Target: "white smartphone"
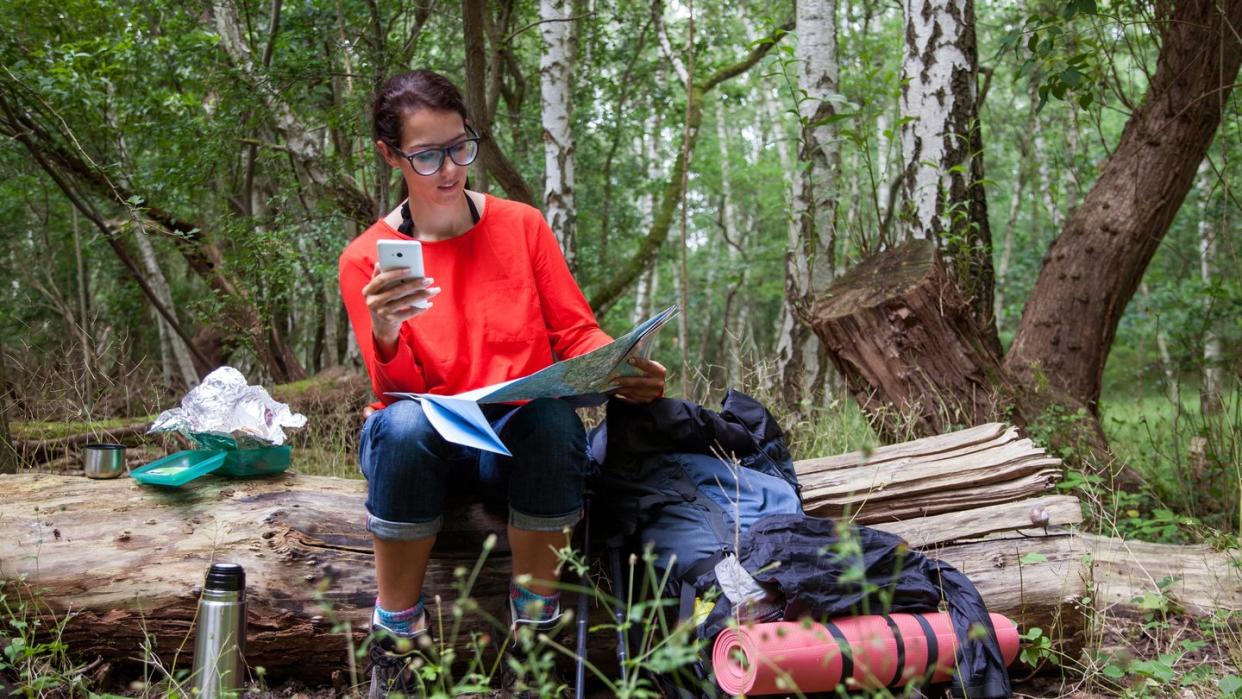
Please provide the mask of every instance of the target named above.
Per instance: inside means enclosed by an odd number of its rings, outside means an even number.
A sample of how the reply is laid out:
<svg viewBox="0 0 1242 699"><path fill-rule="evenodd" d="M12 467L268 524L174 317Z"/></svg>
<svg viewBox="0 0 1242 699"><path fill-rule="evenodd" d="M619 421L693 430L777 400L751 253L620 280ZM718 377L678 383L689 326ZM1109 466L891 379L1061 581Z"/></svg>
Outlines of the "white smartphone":
<svg viewBox="0 0 1242 699"><path fill-rule="evenodd" d="M382 272L391 271L397 269L410 269L412 277L425 277L421 244L417 241L391 240L381 240L377 242L378 261ZM418 308L428 308L428 301L412 304Z"/></svg>
<svg viewBox="0 0 1242 699"><path fill-rule="evenodd" d="M386 272L398 269L410 269L413 277L424 277L424 270L421 243L417 241L391 240L379 240L377 244L378 261L382 272Z"/></svg>

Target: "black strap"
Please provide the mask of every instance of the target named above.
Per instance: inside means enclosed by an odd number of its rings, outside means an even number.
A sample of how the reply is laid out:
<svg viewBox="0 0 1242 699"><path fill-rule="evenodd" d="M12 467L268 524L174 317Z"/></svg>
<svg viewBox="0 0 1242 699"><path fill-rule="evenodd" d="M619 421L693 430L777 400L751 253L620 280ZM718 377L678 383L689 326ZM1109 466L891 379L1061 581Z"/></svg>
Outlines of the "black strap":
<svg viewBox="0 0 1242 699"><path fill-rule="evenodd" d="M414 224L407 199L406 201L402 203L401 210L402 221L397 230L401 233L408 236L413 236ZM478 224L481 218L476 206L472 199L468 193L464 193L467 205L469 209L473 224Z"/></svg>
<svg viewBox="0 0 1242 699"><path fill-rule="evenodd" d="M925 678L929 680L935 673L935 669L938 663L939 655L938 637L923 614L913 614L914 617L921 627L926 638L927 658L928 664L925 673Z"/></svg>
<svg viewBox="0 0 1242 699"><path fill-rule="evenodd" d="M709 555L697 561L685 569L680 576L683 583L690 583L692 587L698 579L709 570L713 570L726 554L723 550Z"/></svg>
<svg viewBox="0 0 1242 699"><path fill-rule="evenodd" d="M413 221L407 199L401 206L401 211L402 221L397 230L404 235L413 236Z"/></svg>
<svg viewBox="0 0 1242 699"><path fill-rule="evenodd" d="M881 615L886 622L895 640L897 649L897 662L895 671L893 676L886 686L891 687L897 687L904 673L906 661L906 650L903 636L899 627L888 614Z"/></svg>
<svg viewBox="0 0 1242 699"><path fill-rule="evenodd" d="M686 502L693 502L701 506L706 512L706 520L721 544L727 546L733 539L733 532L729 524L730 520L725 510L708 496L699 497L699 491L684 471L679 468L675 470L675 477L672 484L674 488Z"/></svg>
<svg viewBox="0 0 1242 699"><path fill-rule="evenodd" d="M853 650L848 641L838 627L833 622L827 622L825 625L829 632L834 638L838 644L842 660L842 673L839 683L849 688L848 680L854 676L854 665L852 657Z"/></svg>
<svg viewBox="0 0 1242 699"><path fill-rule="evenodd" d="M684 623L692 619L694 615L695 600L697 595L697 590L694 585L682 581L680 589L680 601L678 615L678 624Z"/></svg>

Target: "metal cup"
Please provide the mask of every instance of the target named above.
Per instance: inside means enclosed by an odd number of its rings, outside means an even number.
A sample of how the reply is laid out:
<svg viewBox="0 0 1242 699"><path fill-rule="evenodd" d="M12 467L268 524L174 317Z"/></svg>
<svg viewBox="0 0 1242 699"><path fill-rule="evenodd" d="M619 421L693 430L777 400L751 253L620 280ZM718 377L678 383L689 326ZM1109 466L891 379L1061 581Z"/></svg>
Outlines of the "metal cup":
<svg viewBox="0 0 1242 699"><path fill-rule="evenodd" d="M106 479L118 477L125 471L125 445L110 443L90 443L83 446L83 463L84 473L87 477L95 479Z"/></svg>

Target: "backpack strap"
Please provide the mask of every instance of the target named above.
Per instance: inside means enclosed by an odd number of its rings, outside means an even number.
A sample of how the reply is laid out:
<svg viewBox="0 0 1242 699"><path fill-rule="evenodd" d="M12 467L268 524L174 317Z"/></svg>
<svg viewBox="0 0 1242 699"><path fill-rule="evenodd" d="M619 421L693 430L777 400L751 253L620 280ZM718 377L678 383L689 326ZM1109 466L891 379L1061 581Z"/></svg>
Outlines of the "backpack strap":
<svg viewBox="0 0 1242 699"><path fill-rule="evenodd" d="M715 502L712 498L705 496L700 497L700 493L683 470L679 468L677 476L673 481L674 487L680 496L687 502L693 502L703 507L707 512L707 522L722 545L722 554L728 550L728 544L733 538L733 532L729 524L729 520L723 508ZM710 565L714 566L715 562Z"/></svg>
<svg viewBox="0 0 1242 699"><path fill-rule="evenodd" d="M903 676L906 663L906 648L903 636L900 629L894 620L887 614L883 614L882 617L884 619L893 635L896 644L897 656L896 667L892 679L887 683L886 687L896 687Z"/></svg>
<svg viewBox="0 0 1242 699"><path fill-rule="evenodd" d="M839 651L842 658L842 671L839 683L848 687L848 681L854 674L854 664L852 656L853 650L849 642L839 628L833 623L829 621L825 623L826 628L836 641L839 647Z"/></svg>
<svg viewBox="0 0 1242 699"><path fill-rule="evenodd" d="M935 670L939 663L939 652L938 636L922 613L917 613L912 615L920 626L926 639L928 666L925 671L925 679L929 682L934 675Z"/></svg>
<svg viewBox="0 0 1242 699"><path fill-rule="evenodd" d="M685 622L694 616L694 604L698 591L696 583L705 573L714 569L716 565L725 555L725 551L719 551L711 555L697 561L683 572L680 577L680 598L678 614L678 623Z"/></svg>

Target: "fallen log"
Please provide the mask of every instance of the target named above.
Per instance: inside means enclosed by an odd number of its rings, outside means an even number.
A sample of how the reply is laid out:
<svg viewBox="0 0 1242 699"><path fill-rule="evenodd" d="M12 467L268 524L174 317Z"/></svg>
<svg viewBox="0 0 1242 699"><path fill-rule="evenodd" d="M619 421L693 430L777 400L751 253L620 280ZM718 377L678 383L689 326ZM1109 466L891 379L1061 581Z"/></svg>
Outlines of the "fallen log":
<svg viewBox="0 0 1242 699"><path fill-rule="evenodd" d="M73 459L81 446L94 442L111 442L134 446L142 442L150 423L150 418L139 418L128 423L104 427L94 427L88 424L83 426L82 431L54 436L17 437L14 441L14 447L24 464L39 464L60 459ZM27 431L17 424L15 431L15 436Z"/></svg>
<svg viewBox="0 0 1242 699"><path fill-rule="evenodd" d="M60 638L76 653L121 664L157 660L166 667L188 664L197 591L211 560L240 562L248 571L249 610L248 660L275 678L293 675L308 683L325 683L348 669L348 644L361 645L375 591L370 536L363 527L365 484L361 481L285 474L271 478L239 481L209 477L177 491L145 488L128 479L101 481L51 474L0 475L0 527L10 535L0 540L0 574L11 597L27 600L27 614L41 616L47 629L63 619ZM1052 481L1029 480L1043 471L979 488L989 470L977 467L972 478L958 478L961 464L978 464L988 452L1010 462L1045 458L1004 426L986 425L938 441L933 438L846 457L797 463L809 487L819 474L833 474L834 484L820 485L859 521L866 519L962 569L975 582L990 608L1027 626L1037 625L1072 649L1084 630L1083 599L1125 604L1142 595L1162 594L1189 611L1242 607L1236 569L1207 549L1126 544L1072 534L1067 528L1082 518L1075 499L1048 493ZM445 622L490 534L499 534L468 593L493 618L502 619L510 567L502 515L471 504L448 518L428 572L427 589L439 593ZM598 630L591 638L590 659L602 667L615 662L611 633ZM459 642L471 633L504 634L481 614L465 613ZM890 483L903 489L900 499L874 489L878 467ZM597 603L591 615L605 624L608 611ZM923 476L908 479L895 464L902 464ZM1158 585L1169 572L1179 576L1174 584ZM1009 493L999 501L987 498L996 489ZM932 503L912 510L908 502Z"/></svg>
<svg viewBox="0 0 1242 699"><path fill-rule="evenodd" d="M878 448L870 452L859 452L795 463L806 512L825 517L849 517L859 524L872 524L1011 502L1047 493L1059 478L1060 460L1051 457L1012 427L992 422L969 429Z"/></svg>

